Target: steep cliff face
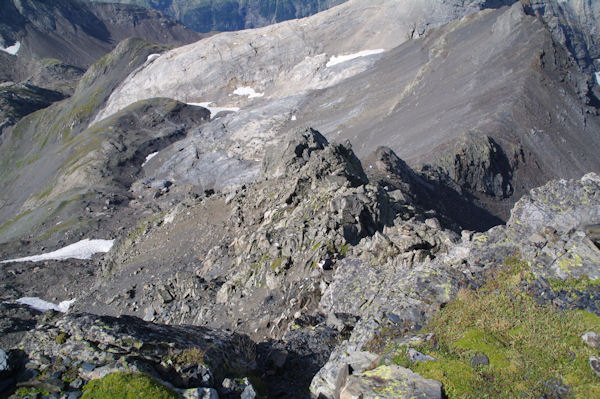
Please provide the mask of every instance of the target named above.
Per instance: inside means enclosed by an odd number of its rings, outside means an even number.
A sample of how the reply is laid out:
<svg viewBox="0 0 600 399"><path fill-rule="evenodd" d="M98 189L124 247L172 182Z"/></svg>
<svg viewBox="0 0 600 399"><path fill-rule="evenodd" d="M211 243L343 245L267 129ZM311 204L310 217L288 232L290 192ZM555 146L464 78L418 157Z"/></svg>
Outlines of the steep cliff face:
<svg viewBox="0 0 600 399"><path fill-rule="evenodd" d="M134 4L155 9L172 18L176 19L189 28L200 32L223 31L232 31L259 27L295 18L302 18L330 8L348 0L277 0L273 1L257 0L195 0L191 1L181 0L123 0L118 3Z"/></svg>

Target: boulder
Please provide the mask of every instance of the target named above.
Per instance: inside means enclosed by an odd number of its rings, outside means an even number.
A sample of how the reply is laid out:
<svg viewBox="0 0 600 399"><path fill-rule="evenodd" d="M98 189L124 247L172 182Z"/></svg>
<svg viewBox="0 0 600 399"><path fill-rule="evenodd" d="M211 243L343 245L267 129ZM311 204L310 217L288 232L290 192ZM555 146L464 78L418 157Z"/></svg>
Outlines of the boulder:
<svg viewBox="0 0 600 399"><path fill-rule="evenodd" d="M431 399L442 399L442 384L438 381L424 378L408 369L394 365L389 366L381 366L373 370L350 376L340 395L340 399Z"/></svg>

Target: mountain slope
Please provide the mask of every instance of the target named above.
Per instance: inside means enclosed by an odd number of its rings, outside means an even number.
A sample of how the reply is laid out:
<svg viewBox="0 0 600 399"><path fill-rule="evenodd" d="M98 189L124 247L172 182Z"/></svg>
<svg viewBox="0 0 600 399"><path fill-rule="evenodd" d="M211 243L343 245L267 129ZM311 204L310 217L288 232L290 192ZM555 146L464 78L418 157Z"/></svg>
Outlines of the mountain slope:
<svg viewBox="0 0 600 399"><path fill-rule="evenodd" d="M178 20L187 27L200 32L223 31L232 31L259 27L295 18L302 18L319 12L346 1L346 0L278 0L273 1L259 0L164 0L160 1L148 0L121 0L114 2L138 5L156 9L165 15Z"/></svg>
<svg viewBox="0 0 600 399"><path fill-rule="evenodd" d="M28 236L51 241L62 240L66 231L69 237L97 228L102 218L107 223L120 222L109 213L102 212L107 200L117 204L128 200L128 190L146 155L169 144L185 135L186 126L196 126L209 116L206 110L164 99L136 104L131 108L88 129L88 124L108 96L125 76L146 62L149 55L167 48L138 39L128 39L119 44L115 50L102 58L85 73L72 97L27 116L14 126L6 130L0 148L2 167L0 176L3 186L13 188L0 193L0 206L2 242ZM98 214L86 212L86 207L97 210Z"/></svg>
<svg viewBox="0 0 600 399"><path fill-rule="evenodd" d="M212 102L214 106L243 108L209 127L220 144L203 136L186 139L205 154L226 148L230 158L261 159L266 144L280 139L281 134L297 126L314 126L331 139L350 139L360 156L366 156L380 145L388 145L414 167L425 167L434 175L447 177L497 216L505 220L512 205L525 191L554 177L570 178L600 167L592 149L597 147L598 118L591 74L583 73L543 20L529 14L519 2L510 8L474 13L481 4L473 3L465 9L448 2L413 2L400 9L394 1L381 1L376 8L354 0L304 20L288 22L255 30L216 35L204 41L174 50L126 80L112 95L97 121L135 100L161 95L190 103ZM188 184L206 184L201 171L180 168L170 169L170 176ZM182 164L182 154L171 153L167 165ZM431 28L458 17L470 15L436 30ZM560 111L542 114L549 109Z"/></svg>
<svg viewBox="0 0 600 399"><path fill-rule="evenodd" d="M186 29L181 25L161 16L158 12L137 7L124 5L85 3L77 0L43 1L15 1L4 1L3 11L0 17L0 46L7 48L18 43L19 47L16 56L19 67L17 81L27 78L32 61L45 58L54 58L75 66L87 67L112 49L119 41L136 36L161 44L178 45L195 41L202 37L197 33Z"/></svg>

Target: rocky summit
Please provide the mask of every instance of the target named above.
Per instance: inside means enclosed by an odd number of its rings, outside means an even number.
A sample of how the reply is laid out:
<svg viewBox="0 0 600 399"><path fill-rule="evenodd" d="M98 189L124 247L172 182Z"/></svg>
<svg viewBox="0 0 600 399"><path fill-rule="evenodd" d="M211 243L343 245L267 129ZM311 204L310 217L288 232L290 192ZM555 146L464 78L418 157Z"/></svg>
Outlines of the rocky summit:
<svg viewBox="0 0 600 399"><path fill-rule="evenodd" d="M0 6L0 294L0 398L301 398L324 399L393 398L600 398L600 138L600 9L596 1L362 0L311 2L283 1L134 1L143 6L78 1L14 0ZM176 18L202 35L162 15L159 11Z"/></svg>

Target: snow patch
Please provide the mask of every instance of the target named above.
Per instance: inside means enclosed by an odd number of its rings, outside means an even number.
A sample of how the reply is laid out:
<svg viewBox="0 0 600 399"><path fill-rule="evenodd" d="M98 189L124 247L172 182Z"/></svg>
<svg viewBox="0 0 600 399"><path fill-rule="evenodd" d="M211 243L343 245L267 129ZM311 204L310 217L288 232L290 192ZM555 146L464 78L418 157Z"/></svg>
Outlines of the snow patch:
<svg viewBox="0 0 600 399"><path fill-rule="evenodd" d="M213 104L213 102L204 102L200 103L186 103L189 105L196 106L200 106L205 108L209 110L211 114L211 119L215 117L218 113L228 111L233 112L237 112L241 109L238 107L210 107L210 104Z"/></svg>
<svg viewBox="0 0 600 399"><path fill-rule="evenodd" d="M151 62L160 57L161 54L150 54L147 58L147 63Z"/></svg>
<svg viewBox="0 0 600 399"><path fill-rule="evenodd" d="M36 262L50 260L57 260L76 259L85 260L90 259L96 253L106 253L111 249L114 243L114 240L105 240L99 239L95 240L85 239L78 242L52 252L44 254L2 261L0 263L23 262Z"/></svg>
<svg viewBox="0 0 600 399"><path fill-rule="evenodd" d="M264 96L264 93L257 93L253 88L244 86L243 87L239 87L232 93L239 96L247 96L250 98L259 98Z"/></svg>
<svg viewBox="0 0 600 399"><path fill-rule="evenodd" d="M596 81L599 86L600 84L600 72L596 72L595 75Z"/></svg>
<svg viewBox="0 0 600 399"><path fill-rule="evenodd" d="M145 160L142 164L141 167L143 167L153 158L158 154L158 152L154 152L146 156Z"/></svg>
<svg viewBox="0 0 600 399"><path fill-rule="evenodd" d="M367 50L361 51L357 53L347 55L337 56L332 56L330 60L327 62L326 67L330 67L342 63L358 58L372 55L379 54L386 51L383 49L376 49L374 50Z"/></svg>
<svg viewBox="0 0 600 399"><path fill-rule="evenodd" d="M17 54L21 46L21 44L18 40L15 44L6 48L0 47L0 50L10 54L15 55Z"/></svg>
<svg viewBox="0 0 600 399"><path fill-rule="evenodd" d="M59 312L66 313L71 305L77 300L74 299L60 302L58 305L41 299L37 297L24 297L16 300L17 303L28 306L35 310L42 312L53 310Z"/></svg>

